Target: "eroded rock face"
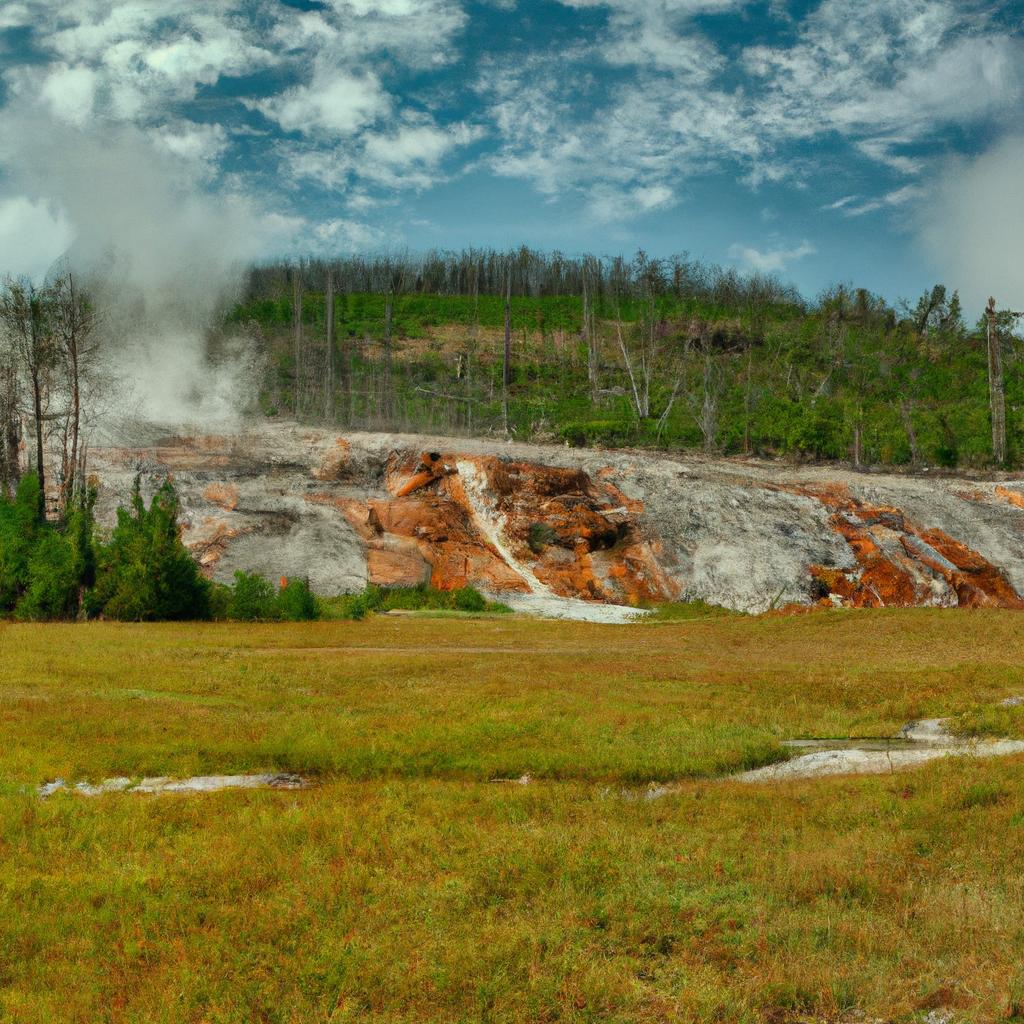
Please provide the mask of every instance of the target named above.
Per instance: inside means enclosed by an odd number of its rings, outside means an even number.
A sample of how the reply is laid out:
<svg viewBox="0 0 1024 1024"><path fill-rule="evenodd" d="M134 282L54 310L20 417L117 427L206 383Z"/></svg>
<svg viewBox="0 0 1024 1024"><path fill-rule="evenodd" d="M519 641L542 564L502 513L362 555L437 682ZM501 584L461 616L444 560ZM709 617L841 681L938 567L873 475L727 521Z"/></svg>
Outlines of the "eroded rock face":
<svg viewBox="0 0 1024 1024"><path fill-rule="evenodd" d="M1024 490L1012 480L984 483L847 473L839 469L782 467L767 463L585 451L481 441L333 433L284 425L262 425L238 436L158 438L139 448L105 448L91 452L91 467L101 480L100 519L110 524L138 472L148 490L170 474L183 501L183 537L209 576L228 581L236 569L262 572L267 578L304 577L322 594L361 589L367 581L387 585L478 586L494 594L529 594L619 604L695 598L747 611L816 603L861 606L922 605L1024 607Z"/></svg>

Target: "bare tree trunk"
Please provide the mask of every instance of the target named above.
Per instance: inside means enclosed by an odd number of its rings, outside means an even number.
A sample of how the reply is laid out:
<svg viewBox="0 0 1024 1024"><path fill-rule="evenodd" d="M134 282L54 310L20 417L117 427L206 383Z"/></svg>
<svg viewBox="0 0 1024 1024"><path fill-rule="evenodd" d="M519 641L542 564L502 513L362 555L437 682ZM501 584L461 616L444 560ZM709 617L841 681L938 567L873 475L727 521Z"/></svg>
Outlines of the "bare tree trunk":
<svg viewBox="0 0 1024 1024"><path fill-rule="evenodd" d="M389 289L386 298L383 343L383 380L382 415L385 422L389 426L393 413L392 388L392 328L393 306L393 292Z"/></svg>
<svg viewBox="0 0 1024 1024"><path fill-rule="evenodd" d="M80 321L78 300L76 296L73 276L69 273L67 277L67 293L61 305L62 330L67 368L69 393L71 409L65 436L61 504L66 511L74 493L75 477L78 466L79 439L81 419L81 385L80 346L86 325Z"/></svg>
<svg viewBox="0 0 1024 1024"><path fill-rule="evenodd" d="M509 391L511 380L511 264L509 264L506 281L506 290L504 310L504 337L502 389L503 428L505 435L509 436Z"/></svg>
<svg viewBox="0 0 1024 1024"><path fill-rule="evenodd" d="M293 320L294 342L294 392L293 401L295 418L298 419L300 411L300 399L302 387L302 300L301 267L295 267L293 282Z"/></svg>
<svg viewBox="0 0 1024 1024"><path fill-rule="evenodd" d="M36 472L40 487L39 506L39 518L42 522L46 518L45 493L45 472L43 422L42 389L41 373L39 367L33 366L30 371L30 380L33 396L33 410L36 440Z"/></svg>
<svg viewBox="0 0 1024 1024"><path fill-rule="evenodd" d="M900 404L900 408L901 416L907 437L911 455L911 465L916 467L920 462L919 448L912 416L913 408L913 403L909 400L903 400Z"/></svg>
<svg viewBox="0 0 1024 1024"><path fill-rule="evenodd" d="M714 376L714 366L709 345L705 342L703 380L703 394L699 425L704 439L705 451L712 452L717 446L718 416L718 393Z"/></svg>
<svg viewBox="0 0 1024 1024"><path fill-rule="evenodd" d="M751 450L751 441L750 434L752 410L753 379L752 346L748 341L746 348L747 361L744 386L744 433L743 446L744 454L750 455Z"/></svg>
<svg viewBox="0 0 1024 1024"><path fill-rule="evenodd" d="M21 436L21 422L18 410L18 378L13 352L7 353L9 361L0 366L0 432L0 496L13 497L20 479L20 464L19 455Z"/></svg>
<svg viewBox="0 0 1024 1024"><path fill-rule="evenodd" d="M467 347L465 381L465 418L467 430L471 435L473 431L473 362L478 343L479 325L479 284L477 267L474 263L473 272L473 298L474 306L473 319L470 329L470 341Z"/></svg>
<svg viewBox="0 0 1024 1024"><path fill-rule="evenodd" d="M592 309L590 305L587 283L587 274L584 270L583 281L583 333L587 348L588 368L588 380L590 385L591 403L596 404L598 396L598 368L597 351Z"/></svg>
<svg viewBox="0 0 1024 1024"><path fill-rule="evenodd" d="M633 365L623 338L621 320L617 312L616 317L616 334L619 348L623 358L631 386L634 410L639 420L643 418L643 407L635 373L633 369Z"/></svg>
<svg viewBox="0 0 1024 1024"><path fill-rule="evenodd" d="M1001 351L995 303L995 299L990 297L986 310L988 354L988 365L993 459L997 465L1004 465L1006 460L1005 393Z"/></svg>
<svg viewBox="0 0 1024 1024"><path fill-rule="evenodd" d="M334 302L334 276L332 271L328 270L326 279L325 314L326 369L325 378L325 417L328 423L333 423L335 418L335 340L334 319L335 315Z"/></svg>

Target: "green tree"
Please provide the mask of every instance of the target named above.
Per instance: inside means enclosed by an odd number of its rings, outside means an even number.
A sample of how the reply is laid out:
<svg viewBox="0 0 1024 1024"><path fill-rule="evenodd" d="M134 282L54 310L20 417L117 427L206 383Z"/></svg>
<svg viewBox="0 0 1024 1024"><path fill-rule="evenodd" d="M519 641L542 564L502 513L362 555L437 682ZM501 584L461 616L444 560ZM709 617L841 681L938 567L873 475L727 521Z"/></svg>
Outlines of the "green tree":
<svg viewBox="0 0 1024 1024"><path fill-rule="evenodd" d="M279 617L289 621L308 621L318 618L318 608L316 599L310 590L308 585L304 580L294 579L287 582L277 596L276 606Z"/></svg>
<svg viewBox="0 0 1024 1024"><path fill-rule="evenodd" d="M0 612L11 612L29 583L29 564L36 541L42 528L38 513L41 491L38 478L34 473L28 473L20 481L13 500L0 499Z"/></svg>
<svg viewBox="0 0 1024 1024"><path fill-rule="evenodd" d="M179 499L169 479L157 489L147 509L141 496L139 482L136 478L129 508L118 508L116 525L109 542L99 550L96 586L89 596L88 607L90 613L127 621L180 620L208 619L211 615L210 588L192 557L181 541L178 527Z"/></svg>
<svg viewBox="0 0 1024 1024"><path fill-rule="evenodd" d="M227 617L232 620L245 621L266 620L278 617L273 586L259 574L236 571L234 575L234 583L227 611Z"/></svg>

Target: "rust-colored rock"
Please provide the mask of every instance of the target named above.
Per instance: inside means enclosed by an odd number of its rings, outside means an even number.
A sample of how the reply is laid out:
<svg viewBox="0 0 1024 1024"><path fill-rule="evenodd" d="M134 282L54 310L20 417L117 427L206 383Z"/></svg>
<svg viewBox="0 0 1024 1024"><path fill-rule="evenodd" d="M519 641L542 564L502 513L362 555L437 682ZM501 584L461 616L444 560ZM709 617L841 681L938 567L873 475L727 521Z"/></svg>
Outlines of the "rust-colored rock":
<svg viewBox="0 0 1024 1024"><path fill-rule="evenodd" d="M930 604L988 607L1024 608L1024 602L1002 572L977 552L938 529L925 529L906 517L897 507L871 505L854 497L842 484L832 484L790 489L819 501L833 512L828 523L845 538L858 564L854 570L812 565L809 570L823 592L823 601L855 607L905 607Z"/></svg>
<svg viewBox="0 0 1024 1024"><path fill-rule="evenodd" d="M247 531L242 528L230 525L223 520L207 516L198 527L185 526L182 531L182 540L200 565L205 575L212 576L214 570L226 551L230 542Z"/></svg>
<svg viewBox="0 0 1024 1024"><path fill-rule="evenodd" d="M1012 505L1018 508L1024 509L1024 493L998 485L995 488L995 494Z"/></svg>
<svg viewBox="0 0 1024 1024"><path fill-rule="evenodd" d="M233 511L238 507L239 499L239 492L233 484L224 484L212 483L204 489L203 497L208 501L228 511Z"/></svg>
<svg viewBox="0 0 1024 1024"><path fill-rule="evenodd" d="M319 466L313 470L313 477L320 481L336 481L345 479L348 471L350 458L350 443L347 439L338 437L335 441L333 448L328 452Z"/></svg>
<svg viewBox="0 0 1024 1024"><path fill-rule="evenodd" d="M368 551L368 582L383 586L411 587L426 583L430 576L430 566L415 548L404 548L390 549L372 546Z"/></svg>

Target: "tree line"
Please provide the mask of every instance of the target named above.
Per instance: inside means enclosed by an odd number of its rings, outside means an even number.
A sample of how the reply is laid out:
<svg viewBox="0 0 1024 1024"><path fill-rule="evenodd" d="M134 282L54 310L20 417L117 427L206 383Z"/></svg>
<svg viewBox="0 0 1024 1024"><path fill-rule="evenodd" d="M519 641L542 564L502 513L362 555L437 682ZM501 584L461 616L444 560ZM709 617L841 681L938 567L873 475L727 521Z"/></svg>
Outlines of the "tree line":
<svg viewBox="0 0 1024 1024"><path fill-rule="evenodd" d="M863 464L1008 465L1019 459L1024 432L1024 380L1014 313L993 306L975 325L967 325L958 293L937 285L912 302L889 303L865 289L841 284L808 301L772 275L745 275L684 256L657 260L640 251L634 258L565 257L522 249L505 253L488 250L273 263L251 269L246 297L231 315L263 336L270 360L261 400L267 413L360 428L484 433L585 444L699 447L705 451L841 459Z"/></svg>

